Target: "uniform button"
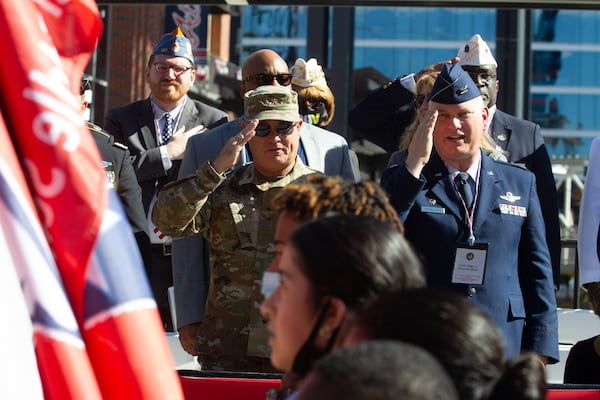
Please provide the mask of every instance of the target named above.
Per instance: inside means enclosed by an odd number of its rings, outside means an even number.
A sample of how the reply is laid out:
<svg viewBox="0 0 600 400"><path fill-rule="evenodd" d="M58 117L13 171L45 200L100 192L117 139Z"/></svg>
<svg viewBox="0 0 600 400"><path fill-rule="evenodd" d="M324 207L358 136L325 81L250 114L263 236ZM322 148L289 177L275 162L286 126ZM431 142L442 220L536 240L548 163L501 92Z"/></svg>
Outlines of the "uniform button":
<svg viewBox="0 0 600 400"><path fill-rule="evenodd" d="M473 288L469 288L468 293L467 293L469 297L470 297L474 296L477 292L475 288L471 287Z"/></svg>

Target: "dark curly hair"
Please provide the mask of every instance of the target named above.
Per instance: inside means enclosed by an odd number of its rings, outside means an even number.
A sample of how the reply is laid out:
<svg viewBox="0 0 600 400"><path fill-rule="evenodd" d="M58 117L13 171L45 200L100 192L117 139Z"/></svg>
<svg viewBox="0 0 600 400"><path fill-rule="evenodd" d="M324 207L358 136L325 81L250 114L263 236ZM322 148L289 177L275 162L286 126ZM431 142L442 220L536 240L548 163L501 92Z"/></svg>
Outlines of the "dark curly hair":
<svg viewBox="0 0 600 400"><path fill-rule="evenodd" d="M278 213L285 212L299 221L303 221L334 213L370 216L393 225L400 233L404 233L404 228L385 191L375 182L368 180L363 180L356 182L337 177L329 177L315 174L308 177L306 183L289 184L273 198L273 209Z"/></svg>

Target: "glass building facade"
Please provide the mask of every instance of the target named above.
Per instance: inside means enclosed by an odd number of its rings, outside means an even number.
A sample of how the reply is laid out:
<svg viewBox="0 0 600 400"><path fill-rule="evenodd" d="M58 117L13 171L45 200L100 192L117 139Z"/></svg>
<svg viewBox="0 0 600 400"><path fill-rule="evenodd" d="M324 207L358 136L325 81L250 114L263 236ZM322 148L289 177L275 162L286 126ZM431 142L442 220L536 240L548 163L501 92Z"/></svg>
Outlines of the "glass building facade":
<svg viewBox="0 0 600 400"><path fill-rule="evenodd" d="M531 107L526 117L542 126L549 152L554 159L587 157L590 140L600 133L600 75L595 72L600 66L600 11L580 10L533 10L530 14L531 44L531 78L528 84L531 98L525 100ZM459 47L475 33L479 33L495 52L496 32L496 9L471 8L360 7L356 7L354 33L354 68L372 67L391 78L410 72L415 72L427 65L450 58L456 54ZM291 65L297 57L306 57L306 43L308 19L306 7L255 6L242 8L241 59L257 48L268 47L276 49ZM501 88L512 83L501 82Z"/></svg>

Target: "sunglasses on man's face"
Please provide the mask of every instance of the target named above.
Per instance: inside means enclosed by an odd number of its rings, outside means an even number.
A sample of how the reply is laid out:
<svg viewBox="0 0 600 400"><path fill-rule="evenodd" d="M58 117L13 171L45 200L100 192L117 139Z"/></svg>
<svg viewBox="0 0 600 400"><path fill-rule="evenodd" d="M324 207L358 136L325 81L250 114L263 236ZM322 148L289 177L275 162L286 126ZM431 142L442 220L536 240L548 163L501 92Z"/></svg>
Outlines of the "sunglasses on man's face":
<svg viewBox="0 0 600 400"><path fill-rule="evenodd" d="M258 73L260 74L251 75L243 79L244 82L253 81L259 86L273 85L272 84L275 79L278 83L278 84L283 86L287 86L291 84L292 74L288 73L282 73L274 75L272 74Z"/></svg>
<svg viewBox="0 0 600 400"><path fill-rule="evenodd" d="M255 130L255 135L259 137L267 137L274 128L278 136L287 136L293 133L296 123L293 122L281 121L276 124L276 126L273 126L268 123L264 121L260 121Z"/></svg>

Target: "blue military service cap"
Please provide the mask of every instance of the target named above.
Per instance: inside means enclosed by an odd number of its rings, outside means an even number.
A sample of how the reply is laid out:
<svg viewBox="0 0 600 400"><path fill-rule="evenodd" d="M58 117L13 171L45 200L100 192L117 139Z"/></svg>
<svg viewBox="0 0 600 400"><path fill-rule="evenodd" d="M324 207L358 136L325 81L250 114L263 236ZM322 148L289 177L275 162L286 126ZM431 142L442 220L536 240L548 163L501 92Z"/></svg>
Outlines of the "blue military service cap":
<svg viewBox="0 0 600 400"><path fill-rule="evenodd" d="M191 42L183 33L181 29L178 27L172 31L162 36L153 50L152 55L162 54L186 58L195 65Z"/></svg>
<svg viewBox="0 0 600 400"><path fill-rule="evenodd" d="M470 77L467 72L464 71L458 62L457 64L445 64L435 81L432 90L430 100L434 102L445 104L459 104L473 99L480 96L480 90Z"/></svg>

